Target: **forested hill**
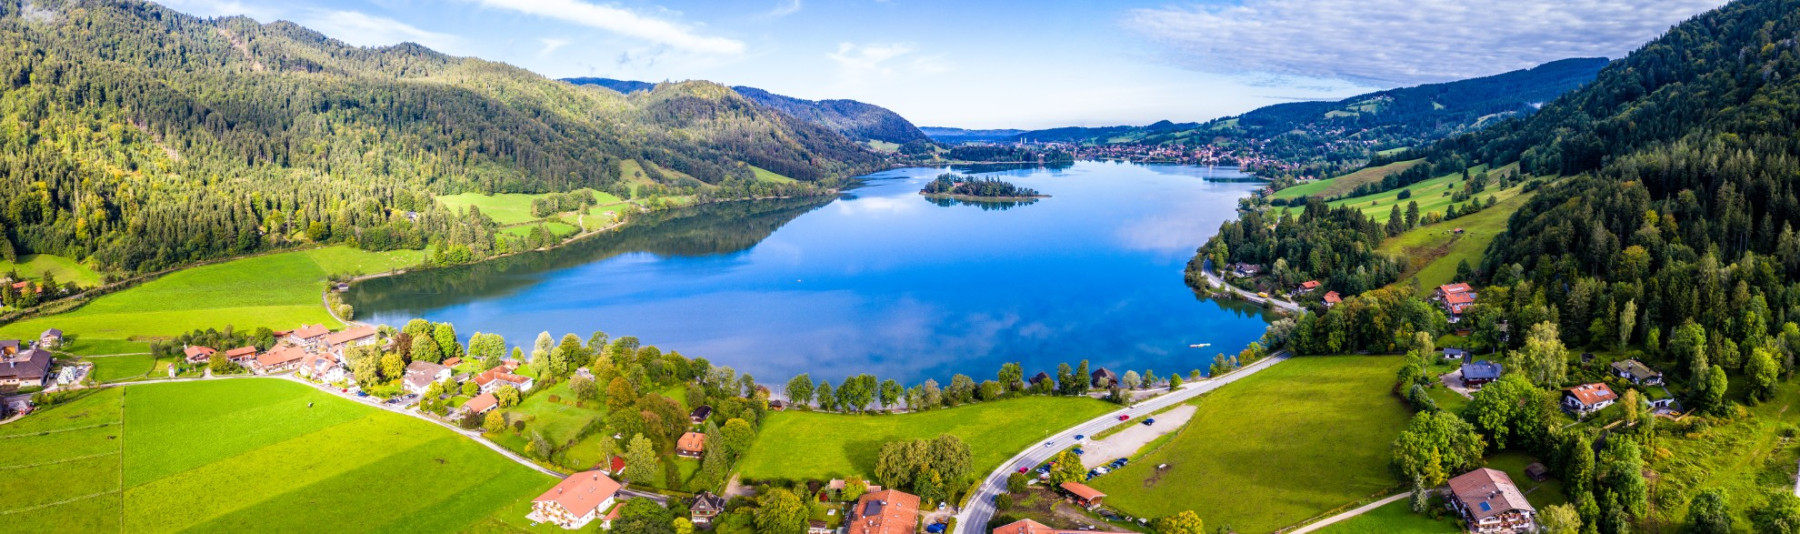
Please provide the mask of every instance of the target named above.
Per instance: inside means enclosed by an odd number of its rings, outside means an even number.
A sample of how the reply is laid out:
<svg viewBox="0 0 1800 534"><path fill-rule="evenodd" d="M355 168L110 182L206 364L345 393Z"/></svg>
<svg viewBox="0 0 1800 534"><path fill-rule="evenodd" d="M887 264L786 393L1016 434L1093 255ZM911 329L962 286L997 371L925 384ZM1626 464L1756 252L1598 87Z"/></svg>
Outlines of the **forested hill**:
<svg viewBox="0 0 1800 534"><path fill-rule="evenodd" d="M1564 59L1533 68L1480 78L1380 91L1333 102L1296 102L1263 107L1235 117L1227 117L1199 124L1162 122L1140 127L1068 128L1021 133L1019 140L1108 144L1156 144L1179 143L1194 146L1213 144L1252 150L1263 156L1301 165L1301 174L1330 175L1366 163L1376 151L1420 145L1494 124L1505 118L1528 115L1540 105L1591 80L1609 62L1604 58Z"/></svg>
<svg viewBox="0 0 1800 534"><path fill-rule="evenodd" d="M1440 143L1428 156L1439 162L1479 161L1518 162L1528 173L1581 176L1546 188L1515 214L1488 250L1479 277L1559 309L1565 337L1585 338L1591 322L1635 299L1650 329L1670 329L1691 320L1712 334L1712 361L1734 371L1753 348L1759 350L1784 323L1800 318L1800 167L1800 0L1742 0L1690 20L1602 71L1594 83L1557 100L1530 118Z"/></svg>
<svg viewBox="0 0 1800 534"><path fill-rule="evenodd" d="M903 145L914 140L928 140L927 136L908 120L886 108L853 100L837 99L814 101L779 95L754 87L734 86L733 90L754 102L803 121L835 131L855 141L880 141ZM600 78L568 78L563 81L577 84L602 86L626 94L653 89L657 84L645 82Z"/></svg>
<svg viewBox="0 0 1800 534"><path fill-rule="evenodd" d="M622 191L621 165L635 159L674 192L749 190L756 178L749 164L802 180L847 176L879 165L880 159L837 133L764 109L725 87L702 83L675 84L629 98L614 92L565 84L505 64L447 56L413 44L374 48L353 47L288 22L261 24L244 17L204 19L136 0L38 0L0 4L0 114L0 194L1 254L36 252L95 259L103 267L131 270L157 268L302 241L408 243L452 241L480 248L488 234L479 217L461 221L436 209L432 195L464 191L547 192L582 188Z"/></svg>

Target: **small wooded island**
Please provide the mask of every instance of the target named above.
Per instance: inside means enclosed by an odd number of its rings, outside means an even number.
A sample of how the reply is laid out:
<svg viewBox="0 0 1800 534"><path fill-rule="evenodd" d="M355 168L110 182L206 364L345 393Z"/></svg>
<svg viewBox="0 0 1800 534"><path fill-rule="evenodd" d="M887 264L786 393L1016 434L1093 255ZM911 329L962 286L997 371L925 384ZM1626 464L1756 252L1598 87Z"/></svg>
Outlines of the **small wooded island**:
<svg viewBox="0 0 1800 534"><path fill-rule="evenodd" d="M950 173L946 173L939 176L920 191L921 195L933 198L944 198L977 202L990 201L1028 201L1049 197L1033 189L1020 186L994 178L975 178Z"/></svg>

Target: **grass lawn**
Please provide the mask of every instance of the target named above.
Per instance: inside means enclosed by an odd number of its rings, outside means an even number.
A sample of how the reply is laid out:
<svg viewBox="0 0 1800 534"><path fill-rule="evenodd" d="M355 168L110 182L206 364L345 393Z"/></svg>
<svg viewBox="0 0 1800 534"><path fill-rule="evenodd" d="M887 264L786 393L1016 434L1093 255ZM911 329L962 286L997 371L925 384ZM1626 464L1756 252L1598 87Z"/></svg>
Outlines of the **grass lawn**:
<svg viewBox="0 0 1800 534"><path fill-rule="evenodd" d="M415 265L424 260L424 251L370 252L339 246L251 257L178 271L120 292L103 296L72 312L30 319L0 327L0 337L35 339L45 328L59 328L86 343L101 339L120 340L141 336L170 336L197 329L234 326L241 330L262 326L278 329L294 328L303 323L324 323L334 328L343 326L331 319L321 303L322 284L329 275L372 273Z"/></svg>
<svg viewBox="0 0 1800 534"><path fill-rule="evenodd" d="M1169 443L1090 485L1109 494L1108 505L1138 517L1159 517L1192 508L1211 525L1229 525L1242 532L1264 532L1281 528L1399 485L1389 472L1389 446L1411 417L1406 407L1388 392L1401 358L1392 356L1297 357L1197 399L1199 411Z"/></svg>
<svg viewBox="0 0 1800 534"><path fill-rule="evenodd" d="M1800 423L1800 388L1791 382L1780 385L1774 398L1750 408L1751 417L1715 425L1705 431L1684 435L1665 435L1658 439L1659 449L1645 453L1649 469L1657 475L1656 483L1651 486L1649 522L1673 529L1684 524L1688 502L1704 488L1724 488L1728 492L1730 509L1741 525L1749 525L1749 512L1764 503L1767 492L1792 491L1795 466L1800 459L1800 442L1782 437L1784 427Z"/></svg>
<svg viewBox="0 0 1800 534"><path fill-rule="evenodd" d="M0 273L16 271L27 280L40 281L46 272L51 273L58 284L73 282L82 287L93 287L101 284L102 278L98 272L72 259L59 256L40 254L28 254L19 256L17 263L0 261Z"/></svg>
<svg viewBox="0 0 1800 534"><path fill-rule="evenodd" d="M84 360L94 364L92 378L100 383L122 381L147 377L155 366L156 362L153 356L148 354L90 357Z"/></svg>
<svg viewBox="0 0 1800 534"><path fill-rule="evenodd" d="M1359 186L1380 181L1389 175L1403 172L1423 162L1423 159L1394 163L1378 167L1365 168L1339 177L1302 184L1277 191L1272 198L1285 199L1295 199L1308 196L1334 198L1351 193Z"/></svg>
<svg viewBox="0 0 1800 534"><path fill-rule="evenodd" d="M149 352L149 343L117 339L86 339L78 337L69 337L55 350L81 356L100 356L143 353Z"/></svg>
<svg viewBox="0 0 1800 534"><path fill-rule="evenodd" d="M1379 249L1383 253L1407 259L1408 265L1400 283L1412 283L1418 289L1432 288L1452 282L1459 262L1466 261L1473 268L1479 267L1485 250L1497 235L1505 230L1508 219L1536 193L1514 195L1474 214L1412 229L1398 236L1384 240ZM1459 235L1453 232L1459 228L1465 231Z"/></svg>
<svg viewBox="0 0 1800 534"><path fill-rule="evenodd" d="M570 236L581 230L573 225L561 222L550 221L541 223L554 235L559 238ZM521 224L523 225L513 226L501 230L501 233L514 236L521 237L528 235L538 224Z"/></svg>
<svg viewBox="0 0 1800 534"><path fill-rule="evenodd" d="M910 414L892 415L847 415L810 412L781 412L770 414L749 453L739 462L739 474L748 479L823 479L851 475L873 476L878 448L891 441L936 437L945 433L957 436L969 444L974 454L974 473L985 473L1045 436L1104 413L1117 406L1096 400L1064 397L1027 397Z"/></svg>
<svg viewBox="0 0 1800 534"><path fill-rule="evenodd" d="M0 516L20 531L230 532L311 530L328 523L336 531L460 531L551 486L554 481L430 423L337 398L303 385L272 378L111 387L0 429L0 466L12 467L39 487L25 488L9 483L9 493L30 489L29 499L9 499Z"/></svg>
<svg viewBox="0 0 1800 534"><path fill-rule="evenodd" d="M1376 194L1335 201L1330 203L1331 207L1350 206L1384 223L1394 206L1399 205L1403 213L1408 202L1417 202L1422 216L1429 213L1443 214L1453 202L1452 192L1461 191L1464 181L1460 173L1439 176L1404 187ZM1466 201L1454 204L1465 206L1471 202L1479 201L1485 203L1486 197L1493 196L1498 202L1507 200L1523 191L1523 185L1516 185L1505 190L1498 187L1498 175L1516 170L1516 164L1503 167L1491 174L1490 184L1485 190ZM1471 175L1481 172L1487 166L1483 165L1470 168ZM1407 200L1398 199L1400 192L1409 190L1411 194Z"/></svg>
<svg viewBox="0 0 1800 534"><path fill-rule="evenodd" d="M1426 516L1412 513L1408 501L1403 499L1377 508L1369 512L1319 530L1319 534L1451 534L1463 532L1456 522L1450 519L1434 520Z"/></svg>
<svg viewBox="0 0 1800 534"><path fill-rule="evenodd" d="M762 181L780 183L793 183L798 180L755 166L750 166L757 180Z"/></svg>
<svg viewBox="0 0 1800 534"><path fill-rule="evenodd" d="M1543 482L1535 482L1524 473L1527 465L1540 460L1525 453L1513 451L1508 451L1488 457L1485 466L1505 472L1524 493L1531 504L1539 510L1549 506L1568 503L1568 498L1563 490L1561 481L1553 475Z"/></svg>

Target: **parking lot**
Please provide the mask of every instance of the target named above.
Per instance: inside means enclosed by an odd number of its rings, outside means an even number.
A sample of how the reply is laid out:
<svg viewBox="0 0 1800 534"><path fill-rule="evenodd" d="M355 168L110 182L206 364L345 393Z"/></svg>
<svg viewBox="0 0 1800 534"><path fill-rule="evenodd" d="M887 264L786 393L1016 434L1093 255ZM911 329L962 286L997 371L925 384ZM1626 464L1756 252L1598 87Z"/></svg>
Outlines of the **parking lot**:
<svg viewBox="0 0 1800 534"><path fill-rule="evenodd" d="M1164 413L1153 416L1155 424L1146 426L1142 424L1142 417L1131 419L1132 426L1102 440L1091 440L1081 445L1085 452L1082 456L1083 466L1090 469L1107 464L1117 458L1129 458L1144 446L1157 438L1180 429L1194 414L1198 407L1191 405L1181 405Z"/></svg>

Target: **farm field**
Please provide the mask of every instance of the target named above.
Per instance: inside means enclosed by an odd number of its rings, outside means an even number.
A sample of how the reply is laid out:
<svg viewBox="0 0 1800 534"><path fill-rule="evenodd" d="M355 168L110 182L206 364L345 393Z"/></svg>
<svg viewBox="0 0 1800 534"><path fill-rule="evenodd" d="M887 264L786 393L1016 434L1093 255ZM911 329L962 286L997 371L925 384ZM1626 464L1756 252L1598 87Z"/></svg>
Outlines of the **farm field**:
<svg viewBox="0 0 1800 534"><path fill-rule="evenodd" d="M27 280L40 281L46 272L51 273L58 284L73 282L82 287L93 287L101 285L102 277L99 273L72 259L64 257L44 254L28 254L19 256L17 263L0 261L0 273L16 271Z"/></svg>
<svg viewBox="0 0 1800 534"><path fill-rule="evenodd" d="M17 470L33 488L9 483L10 491L31 490L29 499L10 499L0 518L21 531L225 532L306 530L325 523L340 531L459 531L550 486L554 481L435 425L340 399L301 384L275 379L243 379L106 388L0 429L0 465Z"/></svg>
<svg viewBox="0 0 1800 534"><path fill-rule="evenodd" d="M1302 184L1277 191L1271 198L1286 199L1295 199L1308 196L1327 198L1333 198L1352 193L1358 186L1379 181L1388 175L1403 172L1423 162L1423 158L1376 167L1366 168L1339 177Z"/></svg>
<svg viewBox="0 0 1800 534"><path fill-rule="evenodd" d="M798 180L755 166L750 166L758 180L763 181L779 183L793 183Z"/></svg>
<svg viewBox="0 0 1800 534"><path fill-rule="evenodd" d="M112 356L88 357L83 360L94 364L92 377L95 381L103 383L129 380L146 377L155 366L156 362L154 357L149 354L135 354Z"/></svg>
<svg viewBox="0 0 1800 534"><path fill-rule="evenodd" d="M477 193L464 193L455 195L438 196L437 200L448 208L457 211L465 211L470 207L475 207L501 225L511 225L535 221L542 218L532 215L531 205L533 201L547 195L535 194L505 193L489 195ZM599 206L604 206L624 202L614 195L596 191L594 195Z"/></svg>
<svg viewBox="0 0 1800 534"><path fill-rule="evenodd" d="M911 414L889 415L848 415L811 412L779 412L770 414L749 453L740 461L738 473L748 479L826 479L842 475L873 475L879 448L890 441L936 437L945 433L958 436L971 446L975 473L986 473L1005 460L1050 433L1054 433L1113 409L1117 405L1081 398L1035 396Z"/></svg>
<svg viewBox="0 0 1800 534"><path fill-rule="evenodd" d="M138 336L170 336L195 329L233 327L244 330L264 325L276 329L294 328L302 323L323 323L334 328L343 326L332 319L321 304L322 283L331 275L375 273L419 264L424 258L424 251L370 252L339 246L251 257L181 270L123 291L100 297L71 312L34 318L0 327L0 337L34 339L46 328L59 328L85 342L102 339L123 340Z"/></svg>
<svg viewBox="0 0 1800 534"><path fill-rule="evenodd" d="M1392 356L1298 357L1196 399L1199 409L1191 421L1170 440L1120 470L1089 483L1109 495L1108 505L1133 516L1158 517L1192 508L1210 524L1229 525L1242 532L1267 532L1292 525L1326 511L1399 486L1388 470L1390 444L1409 421L1410 413L1389 391L1401 358Z"/></svg>
<svg viewBox="0 0 1800 534"><path fill-rule="evenodd" d="M1505 230L1509 217L1534 196L1534 192L1515 195L1477 213L1429 225L1424 225L1383 241L1379 249L1383 253L1407 259L1409 263L1400 283L1410 282L1418 289L1427 289L1452 282L1459 263L1465 261L1473 268L1478 268L1486 249L1496 236ZM1459 235L1454 232L1461 228L1464 232Z"/></svg>
<svg viewBox="0 0 1800 534"><path fill-rule="evenodd" d="M1369 512L1326 527L1316 531L1322 534L1455 534L1463 531L1453 519L1433 520L1423 515L1412 513L1408 501L1403 499L1377 508Z"/></svg>

